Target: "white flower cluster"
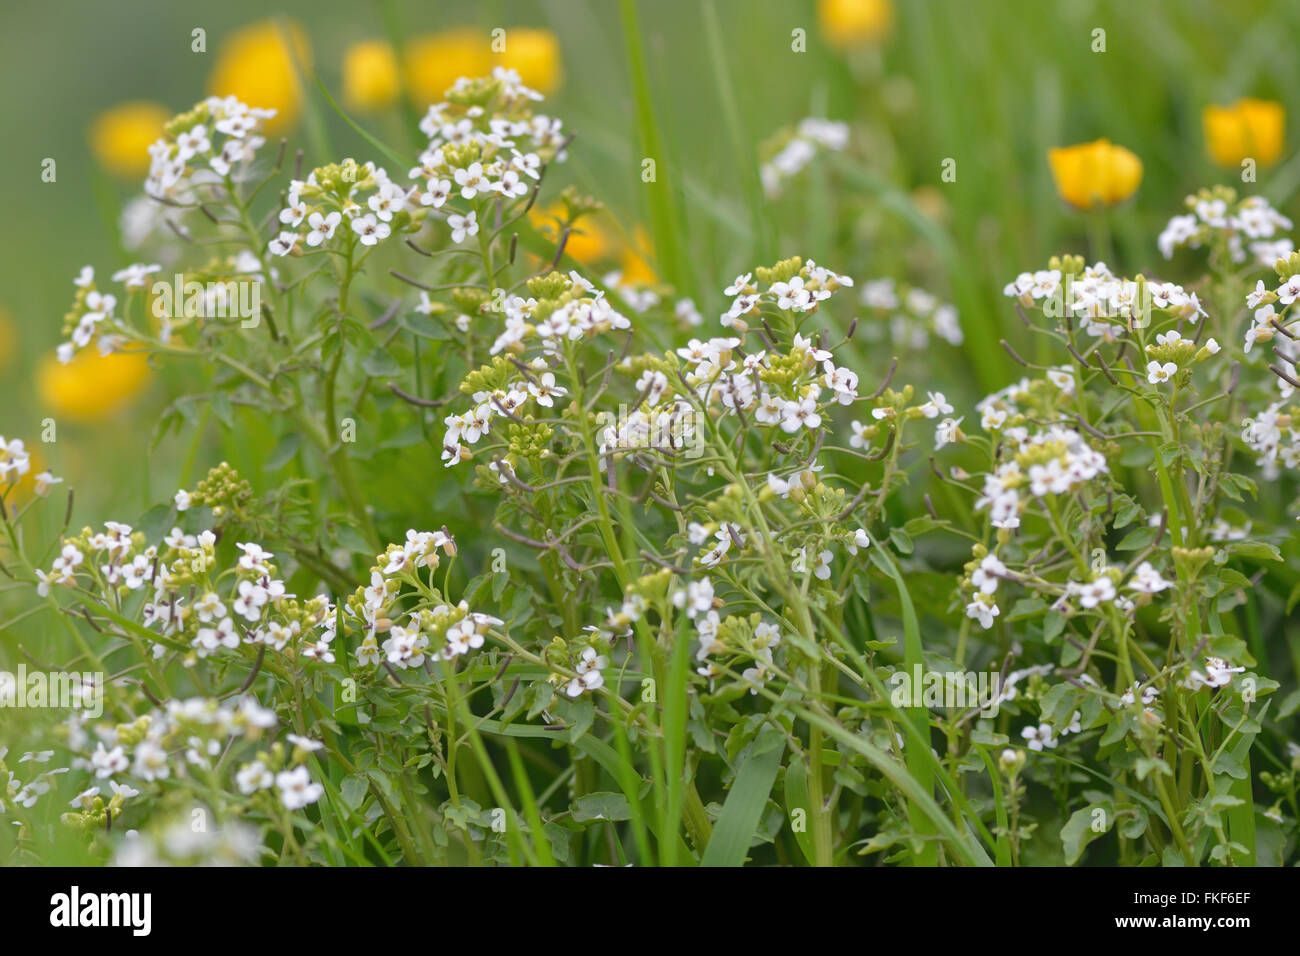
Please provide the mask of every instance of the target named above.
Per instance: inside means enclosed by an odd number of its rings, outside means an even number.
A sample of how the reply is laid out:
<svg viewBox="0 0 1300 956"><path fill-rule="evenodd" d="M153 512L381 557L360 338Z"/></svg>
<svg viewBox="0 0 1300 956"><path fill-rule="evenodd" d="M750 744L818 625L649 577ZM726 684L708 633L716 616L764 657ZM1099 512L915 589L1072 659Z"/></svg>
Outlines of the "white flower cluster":
<svg viewBox="0 0 1300 956"><path fill-rule="evenodd" d="M1211 656L1206 658L1204 671L1192 667L1183 682L1183 686L1192 691L1198 691L1204 687L1215 688L1227 686L1232 683L1232 675L1245 672L1246 668L1241 666L1231 667L1221 658Z"/></svg>
<svg viewBox="0 0 1300 956"><path fill-rule="evenodd" d="M1261 412L1243 422L1242 439L1259 457L1256 462L1266 479L1274 480L1281 474L1281 467L1288 469L1300 469L1300 423L1291 407L1284 408L1282 403L1273 403Z"/></svg>
<svg viewBox="0 0 1300 956"><path fill-rule="evenodd" d="M442 601L427 602L409 612L405 624L395 624L403 583L419 585L418 572L423 569L431 576L440 564L439 550L450 557L456 554L456 543L446 531L423 532L409 529L403 543L390 545L372 567L369 586L358 590L348 603L348 614L361 622L363 638L355 653L359 664L378 667L382 662L399 669L422 666L429 657L452 660L482 646L488 629L504 624L501 619L485 614L469 611L466 601L455 605ZM378 636L381 632L387 635L381 645Z"/></svg>
<svg viewBox="0 0 1300 956"><path fill-rule="evenodd" d="M144 544L144 536L125 524L107 521L101 533L85 529L79 537L66 539L49 572L37 570L39 593L48 595L51 587L82 587L101 595L151 590L141 609L141 622L175 643L183 640L193 649L186 665L221 651L247 646L265 646L279 653L291 647L298 656L332 662L335 619L330 599L319 595L301 603L286 593L269 553L255 543L238 543L241 554L234 568L216 571L216 534L208 529L194 536L174 527L160 547ZM169 650L169 643L155 643L154 657L162 657Z"/></svg>
<svg viewBox="0 0 1300 956"><path fill-rule="evenodd" d="M751 686L751 693L756 694L757 688L765 682L774 664L774 653L781 646L782 636L779 626L763 620L758 615L746 616L732 615L721 617L715 607L715 591L710 578L702 577L673 592L670 597L675 607L685 612L694 623L699 644L696 655L698 674L712 681L724 674L721 666L724 658L742 658L752 664L742 672L742 679Z"/></svg>
<svg viewBox="0 0 1300 956"><path fill-rule="evenodd" d="M402 212L412 214L421 209L413 194L391 180L385 170L370 161L360 166L349 160L340 166L315 170L303 181L291 181L287 195L287 205L280 211L279 220L285 227L267 246L272 254L283 257L301 249L304 241L309 248L318 247L334 238L339 226L345 222L363 246L374 246L391 235L395 217Z"/></svg>
<svg viewBox="0 0 1300 956"><path fill-rule="evenodd" d="M447 93L448 101L432 104L418 125L429 141L408 177L417 183L410 193L411 203L438 210L455 197L468 201L497 196L508 200L524 198L540 178L544 162L564 160L562 121L531 111L530 103L544 98L521 83L515 71L497 67L491 80L460 79ZM475 211L447 214L447 223L457 244L477 234L479 227Z"/></svg>
<svg viewBox="0 0 1300 956"><path fill-rule="evenodd" d="M1277 236L1279 231L1292 229L1294 224L1260 196L1247 197L1238 202L1234 192L1228 190L1215 192L1207 191L1186 198L1189 213L1172 217L1158 238L1157 245L1164 258L1169 260L1177 248L1198 248L1223 241L1233 262L1242 263L1251 255L1257 264L1271 267L1277 259L1289 256L1295 250L1292 241Z"/></svg>
<svg viewBox="0 0 1300 956"><path fill-rule="evenodd" d="M251 161L266 141L260 134L265 121L275 115L276 111L250 107L232 96L222 97L211 96L196 105L191 111L172 120L165 135L149 147L151 162L144 188L147 195L170 203L188 204L196 201L193 187L221 183L228 177L237 178L241 168Z"/></svg>
<svg viewBox="0 0 1300 956"><path fill-rule="evenodd" d="M255 865L264 853L257 828L242 823L227 822L196 828L191 817L186 816L159 827L152 827L147 831L128 831L112 858L111 866L124 868L178 866L236 866Z"/></svg>
<svg viewBox="0 0 1300 956"><path fill-rule="evenodd" d="M760 166L760 177L765 194L771 198L779 195L785 182L797 175L814 159L819 150L842 151L848 143L849 131L847 124L816 117L809 117L801 121L795 130L779 137L780 147Z"/></svg>
<svg viewBox="0 0 1300 956"><path fill-rule="evenodd" d="M535 297L508 296L504 299L505 329L498 337L491 350L493 356L505 351L517 354L524 350L526 340L538 339L542 352L530 361L527 372L494 389L478 389L470 394L475 406L465 413L447 416L444 421L447 430L443 442L442 459L449 468L469 458L472 452L464 443L475 444L490 431L492 421L498 414L515 415L528 401L547 408L553 407L555 399L567 395L567 390L558 384L550 367L562 354L564 345L611 331L630 329L630 321L612 306L602 292L574 271L566 277L554 272L542 281L547 284L546 314L538 310L542 303Z"/></svg>
<svg viewBox="0 0 1300 956"><path fill-rule="evenodd" d="M22 439L16 438L7 440L0 434L0 487L17 484L31 470L31 458ZM35 492L42 497L47 496L54 485L60 483L64 480L55 476L47 470L34 476Z"/></svg>
<svg viewBox="0 0 1300 956"><path fill-rule="evenodd" d="M1045 749L1055 749L1059 744L1061 739L1070 734L1082 732L1081 719L1081 713L1076 710L1072 714L1067 724L1056 731L1047 723L1027 726L1020 731L1029 750L1041 752Z"/></svg>
<svg viewBox="0 0 1300 956"><path fill-rule="evenodd" d="M915 287L902 287L891 278L883 278L863 283L860 302L888 324L867 324L865 331L869 337L879 338L887 328L889 341L897 346L918 350L927 348L933 335L955 347L961 345L964 340L957 309L952 305L941 301L931 293Z"/></svg>
<svg viewBox="0 0 1300 956"><path fill-rule="evenodd" d="M69 767L56 767L39 771L24 783L16 771L9 768L6 763L8 748L0 745L0 816L12 812L13 808L30 809L36 805L43 796L51 791L57 776L69 772ZM26 752L18 758L18 764L29 763L35 765L48 763L54 755L53 751Z"/></svg>
<svg viewBox="0 0 1300 956"><path fill-rule="evenodd" d="M1257 281L1255 288L1246 296L1246 305L1253 311L1252 322L1244 337L1244 351L1249 353L1255 345L1272 343L1272 348L1283 360L1294 368L1300 357L1300 347L1290 326L1296 321L1297 311L1293 307L1300 299L1300 273L1292 273L1284 279L1279 276L1279 285L1271 290L1262 279ZM1279 376L1278 385L1284 398L1290 396L1296 387ZM1276 263L1279 268L1286 266L1289 270L1294 269L1294 260ZM1279 311L1274 304L1282 306Z"/></svg>
<svg viewBox="0 0 1300 956"><path fill-rule="evenodd" d="M767 283L768 288L760 291L752 272L740 275L724 290L724 294L734 297L731 306L720 318L722 325L743 334L750 327L745 317L758 317L764 306L774 306L778 309L798 314L814 311L821 302L828 300L838 289L855 285L852 278L819 266L812 260L793 259L785 263L793 273L788 278Z"/></svg>
<svg viewBox="0 0 1300 956"><path fill-rule="evenodd" d="M985 476L982 496L976 502L976 511L988 509L993 527L1010 529L1019 528L1023 493L1026 489L1033 498L1067 494L1109 470L1104 455L1092 448L1078 431L1058 425L1030 434L1022 425L1002 430L1004 453L1010 457L999 464L994 472Z"/></svg>
<svg viewBox="0 0 1300 956"><path fill-rule="evenodd" d="M1063 275L1060 269L1048 269L1022 273L1004 287L1004 295L1019 300L1026 308L1039 307L1050 317L1077 317L1085 334L1114 341L1131 319L1149 319L1152 309L1163 311L1175 318L1188 319L1206 314L1196 294L1174 283L1154 281L1138 282L1113 275L1106 263L1098 261L1077 275Z"/></svg>

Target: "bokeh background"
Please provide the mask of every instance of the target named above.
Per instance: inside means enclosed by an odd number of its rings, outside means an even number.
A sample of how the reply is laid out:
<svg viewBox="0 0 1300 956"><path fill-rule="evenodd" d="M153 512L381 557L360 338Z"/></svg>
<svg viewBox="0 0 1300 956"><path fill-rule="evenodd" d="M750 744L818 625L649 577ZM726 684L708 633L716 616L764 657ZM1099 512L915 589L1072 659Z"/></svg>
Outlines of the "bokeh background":
<svg viewBox="0 0 1300 956"><path fill-rule="evenodd" d="M921 383L969 402L1017 373L996 341L1015 338L1019 322L1000 294L1007 279L1060 251L1085 251L1098 221L1061 201L1046 157L1049 148L1107 137L1140 157L1144 175L1134 196L1102 214L1122 268L1178 279L1194 265L1158 261L1153 236L1190 190L1213 182L1239 182L1239 169L1216 165L1207 150L1203 110L1248 96L1274 101L1294 117L1300 85L1293 38L1300 34L1300 4L1259 0L1161 2L908 0L641 0L629 25L626 6L612 0L507 0L464 2L288 0L211 3L7 0L0 15L0 123L7 145L0 153L0 434L25 436L39 460L77 488L75 523L139 513L174 490L177 461L194 450L175 433L150 448L152 425L184 369L57 369L52 357L76 272L90 262L105 276L134 258L122 249L122 209L139 188L150 129L211 91L230 92L283 111L282 132L311 165L372 151L311 83L299 90L285 66L286 37L295 38L296 56L368 130L404 150L417 151L411 116L458 73L490 69L489 30L507 29L508 61L549 94L549 108L578 135L549 195L568 182L606 202L609 213L586 253L606 267L658 276L694 298L711 329L733 274L798 253L862 280L892 275L956 303L968 338L962 349L939 345L925 355ZM762 201L756 172L763 142L809 115L849 122L851 144L831 161L818 159L775 200ZM656 188L642 183L637 91L626 40L631 29L641 50L660 143ZM1258 190L1294 217L1300 164L1284 134L1279 156L1259 173ZM656 254L651 188L670 195L676 247L670 261ZM57 444L36 442L47 416L58 421ZM56 182L41 181L44 159L56 161ZM956 181L940 181L944 160L955 159ZM202 28L207 51L193 52L193 31ZM200 449L205 464L230 449ZM880 344L879 367L888 365L889 344Z"/></svg>

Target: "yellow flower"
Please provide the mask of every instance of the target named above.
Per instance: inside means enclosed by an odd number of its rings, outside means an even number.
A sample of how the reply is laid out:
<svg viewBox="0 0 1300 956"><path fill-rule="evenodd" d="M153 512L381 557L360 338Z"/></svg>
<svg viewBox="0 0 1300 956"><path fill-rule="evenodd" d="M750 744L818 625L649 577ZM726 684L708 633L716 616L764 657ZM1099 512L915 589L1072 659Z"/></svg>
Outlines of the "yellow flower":
<svg viewBox="0 0 1300 956"><path fill-rule="evenodd" d="M549 94L559 87L563 76L561 52L557 37L551 31L531 28L508 28L505 33L505 50L495 56L496 64L516 70L524 84L544 94Z"/></svg>
<svg viewBox="0 0 1300 956"><path fill-rule="evenodd" d="M582 217L571 230L565 245L565 253L583 265L594 265L609 257L613 244L608 232L600 225L595 214ZM529 217L538 230L553 242L558 241L559 232L556 220L564 215L564 205L557 203L542 210L536 208L529 213Z"/></svg>
<svg viewBox="0 0 1300 956"><path fill-rule="evenodd" d="M400 89L400 80L396 55L391 45L381 40L368 40L354 43L345 50L343 61L343 90L345 102L350 107L363 110L378 110L389 106L397 99Z"/></svg>
<svg viewBox="0 0 1300 956"><path fill-rule="evenodd" d="M828 44L841 49L872 42L883 38L891 29L893 18L893 6L891 0L818 0L818 10L822 33Z"/></svg>
<svg viewBox="0 0 1300 956"><path fill-rule="evenodd" d="M634 233L634 241L624 247L621 258L621 268L622 282L628 284L655 284L659 279L653 267L648 260L652 256L651 243L644 228L638 224Z"/></svg>
<svg viewBox="0 0 1300 956"><path fill-rule="evenodd" d="M66 366L51 355L42 360L37 372L37 391L42 403L55 417L80 422L93 422L107 419L123 408L145 388L150 378L150 371L146 357L141 353L113 353L102 356L95 347L81 350Z"/></svg>
<svg viewBox="0 0 1300 956"><path fill-rule="evenodd" d="M472 27L415 37L406 48L405 69L407 87L416 105L422 107L442 100L445 92L459 77L480 77L490 73L492 65L488 36Z"/></svg>
<svg viewBox="0 0 1300 956"><path fill-rule="evenodd" d="M264 20L245 27L228 37L218 52L216 63L208 83L209 94L220 96L233 95L251 107L276 109L276 116L266 122L267 132L274 134L290 127L298 116L303 96L298 71L307 76L312 69L312 54L306 35L296 23ZM289 47L290 38L294 49Z"/></svg>
<svg viewBox="0 0 1300 956"><path fill-rule="evenodd" d="M1253 159L1261 166L1271 165L1278 160L1284 148L1285 109L1280 102L1246 98L1226 107L1211 105L1203 110L1203 126L1208 151L1215 162L1224 166L1238 166L1247 158Z"/></svg>
<svg viewBox="0 0 1300 956"><path fill-rule="evenodd" d="M173 116L172 111L159 104L145 101L133 101L120 104L101 114L90 127L89 136L91 148L99 163L113 175L128 178L143 176L150 167L149 146L163 135L163 126Z"/></svg>
<svg viewBox="0 0 1300 956"><path fill-rule="evenodd" d="M1113 205L1126 199L1136 191L1141 181L1143 172L1142 162L1134 153L1103 138L1090 143L1049 149L1048 158L1058 192L1064 200L1079 209L1089 209L1102 205Z"/></svg>
<svg viewBox="0 0 1300 956"><path fill-rule="evenodd" d="M29 460L29 471L19 479L13 491L13 501L15 505L21 506L29 502L34 498L36 491L36 476L45 471L49 468L38 446L34 447L32 443L27 443L26 448Z"/></svg>

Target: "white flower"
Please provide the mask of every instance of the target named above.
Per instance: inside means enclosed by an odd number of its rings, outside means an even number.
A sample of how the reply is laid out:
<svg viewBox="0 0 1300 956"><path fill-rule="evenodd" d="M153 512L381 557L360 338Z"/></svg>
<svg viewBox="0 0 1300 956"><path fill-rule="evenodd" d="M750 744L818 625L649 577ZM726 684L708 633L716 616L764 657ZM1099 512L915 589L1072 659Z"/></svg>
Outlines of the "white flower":
<svg viewBox="0 0 1300 956"><path fill-rule="evenodd" d="M466 238L478 235L479 228L474 210L464 215L452 214L447 217L447 222L452 231L452 241L460 245Z"/></svg>
<svg viewBox="0 0 1300 956"><path fill-rule="evenodd" d="M1164 590L1172 586L1171 582L1163 578L1150 562L1144 560L1136 569L1132 578L1128 585L1130 589L1141 592L1151 594Z"/></svg>
<svg viewBox="0 0 1300 956"><path fill-rule="evenodd" d="M920 406L919 410L925 418L932 419L942 415L950 415L954 409L947 401L943 393L928 392L929 400Z"/></svg>
<svg viewBox="0 0 1300 956"><path fill-rule="evenodd" d="M1295 302L1300 296L1300 274L1290 276L1277 290L1278 301L1285 305L1289 305Z"/></svg>
<svg viewBox="0 0 1300 956"><path fill-rule="evenodd" d="M1158 698L1158 693L1155 687L1149 685L1142 689L1139 684L1135 682L1130 689L1124 692L1120 699L1122 704L1129 706L1133 705L1136 700L1136 695L1140 693L1141 700L1144 706L1152 704Z"/></svg>
<svg viewBox="0 0 1300 956"><path fill-rule="evenodd" d="M290 231L281 231L278 236L270 241L268 245L269 251L273 254L281 257L289 255L294 249L299 238L298 234Z"/></svg>
<svg viewBox="0 0 1300 956"><path fill-rule="evenodd" d="M995 620L1000 614L1000 608L990 598L978 592L973 600L966 605L965 612L967 617L978 621L985 630L991 629Z"/></svg>
<svg viewBox="0 0 1300 956"><path fill-rule="evenodd" d="M819 427L821 423L821 417L817 409L817 399L813 396L809 396L797 401L788 401L783 405L781 426L782 430L788 433L793 433L804 427L812 429Z"/></svg>
<svg viewBox="0 0 1300 956"><path fill-rule="evenodd" d="M381 239L387 238L391 232L391 228L387 222L380 221L372 213L352 219L351 223L352 229L359 237L361 244L374 247Z"/></svg>
<svg viewBox="0 0 1300 956"><path fill-rule="evenodd" d="M50 471L47 470L40 473L35 476L35 491L38 496L43 497L47 497L55 484L62 483L63 479L54 476Z"/></svg>
<svg viewBox="0 0 1300 956"><path fill-rule="evenodd" d="M1098 575L1094 581L1082 584L1071 582L1070 591L1078 596L1080 606L1086 609L1096 608L1099 604L1115 600L1116 592L1113 580L1107 575Z"/></svg>
<svg viewBox="0 0 1300 956"><path fill-rule="evenodd" d="M292 770L279 772L275 778L275 783L280 792L282 802L287 810L296 810L316 802L324 793L323 785L312 782L307 767L299 765Z"/></svg>
<svg viewBox="0 0 1300 956"><path fill-rule="evenodd" d="M248 795L261 790L270 788L276 780L266 766L259 760L246 765L236 772L236 783L241 794Z"/></svg>
<svg viewBox="0 0 1300 956"><path fill-rule="evenodd" d="M714 601L714 590L710 579L706 577L696 581L688 582L687 589L676 591L673 595L673 603L678 609L685 608L688 616L693 619L699 614L706 612L711 609Z"/></svg>
<svg viewBox="0 0 1300 956"><path fill-rule="evenodd" d="M341 214L337 211L332 211L325 217L319 212L312 212L308 218L309 231L306 238L308 245L314 247L333 237L336 228L341 221Z"/></svg>
<svg viewBox="0 0 1300 956"><path fill-rule="evenodd" d="M1156 361L1149 361L1147 368L1147 377L1150 384L1160 384L1169 381L1178 371L1178 366L1173 362L1167 362L1163 364Z"/></svg>
<svg viewBox="0 0 1300 956"><path fill-rule="evenodd" d="M561 397L567 394L567 390L555 384L555 375L548 371L541 374L536 381L530 381L527 387L529 392L540 406L553 407L553 397Z"/></svg>
<svg viewBox="0 0 1300 956"><path fill-rule="evenodd" d="M104 743L100 741L91 758L91 764L95 771L95 776L100 779L106 779L118 773L126 771L129 766L129 761L125 754L124 747L116 746L110 750L106 749Z"/></svg>
<svg viewBox="0 0 1300 956"><path fill-rule="evenodd" d="M947 444L960 442L964 436L959 427L964 418L946 418L936 427L935 442L935 448L940 449Z"/></svg>
<svg viewBox="0 0 1300 956"><path fill-rule="evenodd" d="M990 595L996 592L1001 576L1006 574L1006 566L993 554L989 554L981 562L979 566L971 575L971 583L982 592Z"/></svg>
<svg viewBox="0 0 1300 956"><path fill-rule="evenodd" d="M1045 748L1052 749L1057 748L1058 740L1053 734L1051 727L1045 723L1041 723L1036 727L1031 725L1022 729L1021 734L1027 742L1028 748L1035 751L1041 751Z"/></svg>
<svg viewBox="0 0 1300 956"><path fill-rule="evenodd" d="M454 174L454 179L457 185L461 187L460 194L464 199L473 199L481 191L488 189L489 185L484 178L482 164L474 161L470 166L464 169L455 169Z"/></svg>

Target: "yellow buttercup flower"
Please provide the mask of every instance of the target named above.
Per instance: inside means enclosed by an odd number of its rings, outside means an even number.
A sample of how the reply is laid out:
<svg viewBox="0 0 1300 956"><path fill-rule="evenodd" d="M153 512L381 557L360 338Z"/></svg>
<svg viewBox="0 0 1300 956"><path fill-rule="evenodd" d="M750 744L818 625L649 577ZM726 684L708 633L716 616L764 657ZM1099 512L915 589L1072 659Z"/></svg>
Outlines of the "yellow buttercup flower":
<svg viewBox="0 0 1300 956"><path fill-rule="evenodd" d="M1058 192L1065 201L1079 209L1088 209L1122 202L1136 191L1141 181L1143 172L1142 162L1134 153L1103 138L1090 143L1050 149L1048 157Z"/></svg>
<svg viewBox="0 0 1300 956"><path fill-rule="evenodd" d="M650 239L644 228L638 225L635 230L632 244L625 245L621 257L621 268L622 282L628 284L655 284L659 279L649 260L652 254Z"/></svg>
<svg viewBox="0 0 1300 956"><path fill-rule="evenodd" d="M491 73L492 61L488 36L472 27L415 37L407 47L405 53L405 70L407 87L416 105L422 107L442 100L445 92L459 77L479 77Z"/></svg>
<svg viewBox="0 0 1300 956"><path fill-rule="evenodd" d="M149 170L151 159L147 148L163 135L164 126L174 112L159 104L145 101L133 101L120 104L101 114L90 127L89 136L91 148L99 163L112 174L125 178L135 178L143 175Z"/></svg>
<svg viewBox="0 0 1300 956"><path fill-rule="evenodd" d="M552 31L532 28L508 28L505 33L505 50L495 56L495 64L516 70L524 84L544 94L549 94L558 88L562 80L562 59L558 39Z"/></svg>
<svg viewBox="0 0 1300 956"><path fill-rule="evenodd" d="M573 226L565 245L565 253L583 265L594 265L610 257L613 241L594 215L585 215ZM564 214L564 205L557 203L543 209L535 209L529 212L529 218L538 229L553 242L558 242L559 234L557 222Z"/></svg>
<svg viewBox="0 0 1300 956"><path fill-rule="evenodd" d="M842 49L876 41L888 34L893 22L893 6L891 0L818 0L818 11L822 34L829 45Z"/></svg>
<svg viewBox="0 0 1300 956"><path fill-rule="evenodd" d="M93 422L107 419L123 408L145 388L151 376L146 356L141 353L112 353L102 356L95 347L81 350L66 366L51 355L42 360L37 372L37 392L44 407L57 419L66 419L76 422Z"/></svg>
<svg viewBox="0 0 1300 956"><path fill-rule="evenodd" d="M345 103L351 108L363 110L379 110L391 105L398 97L400 90L400 79L396 55L391 45L381 40L368 40L353 44L345 51L343 59L343 91Z"/></svg>
<svg viewBox="0 0 1300 956"><path fill-rule="evenodd" d="M1267 166L1277 162L1284 149L1285 109L1280 102L1246 98L1226 107L1211 105L1203 110L1203 125L1207 148L1213 160L1222 166L1238 166L1246 159L1253 159L1258 165Z"/></svg>
<svg viewBox="0 0 1300 956"><path fill-rule="evenodd" d="M266 130L273 135L290 127L299 115L303 96L298 71L307 76L312 68L311 48L304 32L296 23L265 20L244 27L226 39L218 52L216 63L208 83L209 94L220 96L233 95L251 107L275 109L277 114L266 122Z"/></svg>

